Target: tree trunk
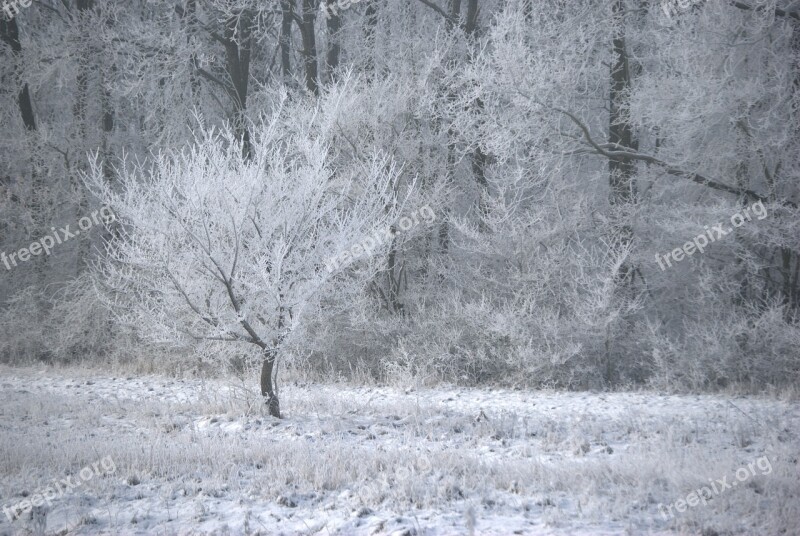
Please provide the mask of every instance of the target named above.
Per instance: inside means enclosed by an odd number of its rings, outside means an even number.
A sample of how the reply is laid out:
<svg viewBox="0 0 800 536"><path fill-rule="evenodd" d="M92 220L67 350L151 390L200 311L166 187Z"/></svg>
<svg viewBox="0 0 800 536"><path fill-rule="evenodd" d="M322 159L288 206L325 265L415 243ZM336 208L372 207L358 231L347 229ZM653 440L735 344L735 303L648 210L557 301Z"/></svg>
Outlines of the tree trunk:
<svg viewBox="0 0 800 536"><path fill-rule="evenodd" d="M281 55L281 71L284 84L288 84L291 77L291 36L294 0L281 0L281 8L282 14L281 31L279 40Z"/></svg>
<svg viewBox="0 0 800 536"><path fill-rule="evenodd" d="M46 212L49 193L46 179L47 173L42 155L43 151L42 143L38 133L37 125L28 84L24 83L17 96L17 102L30 145L32 186L30 197L30 210L33 226L31 236L40 237L47 233ZM9 46L16 61L20 60L22 53L22 48L16 19L6 20L0 15L0 40ZM48 256L42 255L33 267L37 284L43 289L47 283L46 269ZM47 304L40 298L37 302L37 321L42 319Z"/></svg>
<svg viewBox="0 0 800 536"><path fill-rule="evenodd" d="M628 98L632 76L626 42L625 7L623 0L616 0L612 7L613 19L611 84L609 98L609 142L618 150L638 150L638 144L633 135L633 130L628 117ZM636 202L635 164L633 160L627 158L609 159L610 208L613 228L612 247L617 252L621 253L630 247L634 239L633 229L630 221L632 205ZM632 299L633 285L636 267L626 260L620 264L615 277L615 290L620 292L621 300L626 301ZM610 345L617 341L611 337L610 326L607 332L605 359L602 374L607 385L614 385L622 372L622 363L619 363Z"/></svg>
<svg viewBox="0 0 800 536"><path fill-rule="evenodd" d="M616 25L612 42L614 62L611 73L612 80L610 95L609 143L616 145L616 150L639 149L633 137L632 128L627 118L627 96L631 83L631 73L626 48L624 14L624 4L622 0L617 0L612 8ZM629 221L628 210L630 205L635 202L636 188L633 176L635 168L631 159L610 159L609 164L609 177L611 193L610 204L622 211L623 215L614 214L615 218L620 218L616 225L618 237L614 240L620 249L626 248L633 242L633 231ZM635 269L626 261L619 267L618 280L624 285L631 283Z"/></svg>
<svg viewBox="0 0 800 536"><path fill-rule="evenodd" d="M317 60L317 52L315 30L317 0L303 0L302 15L298 20L298 24L300 28L303 42L303 55L305 62L305 68L306 88L315 96L319 95L318 65Z"/></svg>
<svg viewBox="0 0 800 536"><path fill-rule="evenodd" d="M469 0L467 7L467 13L466 20L464 28L466 34L471 37L475 32L477 28L478 17L479 11L478 0Z"/></svg>
<svg viewBox="0 0 800 536"><path fill-rule="evenodd" d="M365 13L365 24L364 28L365 42L367 60L365 69L368 82L372 82L375 76L376 30L378 19L378 11L377 0L369 0Z"/></svg>
<svg viewBox="0 0 800 536"><path fill-rule="evenodd" d="M0 39L10 47L14 56L19 57L22 52L21 41L19 35L19 31L16 19L6 20L0 17ZM33 132L37 130L34 112L29 90L28 84L25 83L19 93L17 100L21 115L25 126L28 131Z"/></svg>
<svg viewBox="0 0 800 536"><path fill-rule="evenodd" d="M82 53L77 59L76 100L73 106L73 118L78 129L77 140L79 147L78 155L83 155L90 147L88 135L86 111L89 98L89 80L90 70L89 59L96 53L90 28L91 20L91 12L94 8L94 0L77 0L81 32L84 40ZM77 221L88 213L89 202L85 188L80 179L80 174L87 171L88 167L84 158L79 158L74 169L68 170L72 189L77 200L76 215ZM88 268L91 255L91 242L89 233L81 233L77 250L77 273L80 274Z"/></svg>
<svg viewBox="0 0 800 536"><path fill-rule="evenodd" d="M479 186L479 211L483 218L488 217L488 210L485 196L488 195L489 186L486 177L486 168L488 161L488 155L485 154L479 145L475 150L471 156L471 165L474 176ZM464 26L464 31L471 46L473 46L477 43L476 36L478 32L478 20L479 8L477 0L468 0L466 20ZM480 114L483 115L484 103L479 97L475 102L475 109L480 110ZM481 226L485 231L485 222L481 219Z"/></svg>
<svg viewBox="0 0 800 536"><path fill-rule="evenodd" d="M102 149L104 177L109 184L114 180L113 157L113 150L110 146L115 124L115 111L112 94L113 80L116 77L118 70L116 63L111 62L110 68L108 65L109 59L108 55L103 54L100 57L102 64L100 71L101 104L102 116L102 134L101 143ZM114 17L106 15L105 25L111 29L114 25ZM98 56L105 51L102 49L98 51ZM196 76L192 68L190 72L192 76Z"/></svg>
<svg viewBox="0 0 800 536"><path fill-rule="evenodd" d="M446 27L448 31L451 31L458 22L460 18L462 0L450 0L449 7L449 12L450 18L446 20Z"/></svg>
<svg viewBox="0 0 800 536"><path fill-rule="evenodd" d="M185 7L185 27L187 43L191 51L196 45L195 40L198 33L199 22L197 17L197 0L187 0ZM196 71L197 61L197 54L192 50L190 57L190 64L189 75L192 100L192 106L199 108L200 103L199 99L201 90L200 81Z"/></svg>
<svg viewBox="0 0 800 536"><path fill-rule="evenodd" d="M273 381L273 376L276 354L278 353L273 349L264 349L264 360L262 364L260 383L262 396L264 396L268 409L270 415L277 418L281 419L279 400L278 396L274 388Z"/></svg>
<svg viewBox="0 0 800 536"><path fill-rule="evenodd" d="M248 14L239 22L238 39L237 38L237 19L233 16L226 21L225 32L226 69L233 87L230 93L234 106L234 125L237 137L242 145L242 156L248 160L251 156L250 136L246 118L251 48L251 39L250 18Z"/></svg>
<svg viewBox="0 0 800 536"><path fill-rule="evenodd" d="M334 13L326 21L328 33L327 69L330 82L335 82L335 72L339 65L340 49L340 38L339 34L341 27L341 19L339 13Z"/></svg>

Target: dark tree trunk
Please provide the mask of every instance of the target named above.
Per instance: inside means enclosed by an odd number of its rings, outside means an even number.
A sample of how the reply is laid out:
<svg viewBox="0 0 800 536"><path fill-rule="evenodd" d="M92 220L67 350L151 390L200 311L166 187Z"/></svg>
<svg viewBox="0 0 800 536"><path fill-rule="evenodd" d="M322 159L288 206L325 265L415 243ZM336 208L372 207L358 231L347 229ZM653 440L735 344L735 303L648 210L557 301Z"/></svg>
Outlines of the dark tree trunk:
<svg viewBox="0 0 800 536"><path fill-rule="evenodd" d="M475 32L477 28L478 17L479 11L478 0L468 0L466 21L465 25L464 30L467 35L471 37Z"/></svg>
<svg viewBox="0 0 800 536"><path fill-rule="evenodd" d="M611 83L609 99L609 142L618 150L638 151L638 147L628 116L628 97L632 80L632 71L626 45L625 0L616 0L612 7L613 18ZM630 222L632 205L636 202L635 163L631 158L609 159L609 176L611 213L613 224L612 246L619 253L629 248L634 239L633 229ZM622 365L614 356L612 350L612 334L607 330L606 337L604 362L600 368L605 384L612 385L616 383L622 370ZM634 277L637 268L626 260L622 262L616 274L616 289L621 292L623 302L632 298Z"/></svg>
<svg viewBox="0 0 800 536"><path fill-rule="evenodd" d="M618 150L637 149L631 126L627 118L627 95L631 85L631 72L626 49L623 0L616 0L613 9L615 24L613 42L613 63L611 74L609 133L609 142L618 146ZM621 217L622 221L618 222L616 231L618 235L616 242L620 248L624 248L633 242L633 229L627 221L627 206L635 202L636 189L633 177L635 166L630 159L611 159L609 163L609 176L611 195L610 200L612 207L619 207L623 213ZM626 261L619 267L618 278L623 285L632 282L634 270Z"/></svg>
<svg viewBox="0 0 800 536"><path fill-rule="evenodd" d="M26 82L18 95L18 104L26 130L32 131L36 131L36 123L28 85Z"/></svg>
<svg viewBox="0 0 800 536"><path fill-rule="evenodd" d="M368 59L366 67L367 76L367 80L371 82L374 78L375 72L375 48L376 30L378 19L378 13L377 0L369 0L365 13L365 24L364 28L366 53Z"/></svg>
<svg viewBox="0 0 800 536"><path fill-rule="evenodd" d="M225 33L226 68L233 87L231 93L234 106L234 122L237 138L242 144L242 153L244 158L250 158L251 154L250 136L246 121L246 117L251 49L251 41L249 17L243 17L239 24L239 34L237 40L237 18L231 18L226 22Z"/></svg>
<svg viewBox="0 0 800 536"><path fill-rule="evenodd" d="M187 0L185 10L185 29L187 37L187 42L190 46L194 46L193 39L197 36L198 32L199 22L197 16L197 7L196 0ZM192 52L190 58L190 68L189 72L190 86L192 98L192 105L199 108L199 99L201 87L199 78L196 71L197 61L197 57L196 53Z"/></svg>
<svg viewBox="0 0 800 536"><path fill-rule="evenodd" d="M282 14L280 38L279 39L281 55L281 72L284 84L288 83L291 77L291 36L294 0L281 0L281 8Z"/></svg>
<svg viewBox="0 0 800 536"><path fill-rule="evenodd" d="M90 13L94 8L94 0L77 0L76 4L78 9L81 32L84 40L83 52L77 57L76 98L73 108L73 115L78 131L78 140L82 145L79 155L90 149L88 135L86 111L89 98L89 80L90 70L89 59L97 52L93 46ZM81 173L88 171L84 159L79 159L76 167L72 170L68 170L72 189L78 200L78 204L76 208L76 218L79 219L87 213L89 203L85 189L79 177ZM79 274L87 269L91 255L91 242L87 233L82 233L78 239L79 243L77 249L77 270Z"/></svg>
<svg viewBox="0 0 800 536"><path fill-rule="evenodd" d="M305 69L306 87L308 91L315 95L319 95L318 63L315 30L317 0L302 0L302 16L296 18L301 31L303 43L303 55L305 62Z"/></svg>
<svg viewBox="0 0 800 536"><path fill-rule="evenodd" d="M450 0L449 7L449 19L446 20L446 27L449 31L453 29L460 19L461 9L462 0Z"/></svg>
<svg viewBox="0 0 800 536"><path fill-rule="evenodd" d="M117 65L113 63L108 68L107 63L108 59L106 57L102 59L103 63L100 80L101 94L102 124L102 151L104 166L103 168L105 180L110 184L114 179L114 171L112 163L113 155L113 151L110 146L115 124L115 112L112 94L113 81L108 79L116 76L118 70ZM106 16L106 26L113 29L114 21L113 16ZM189 70L194 76L194 69ZM103 52L102 48L99 53Z"/></svg>
<svg viewBox="0 0 800 536"><path fill-rule="evenodd" d="M327 55L327 66L330 82L334 81L335 72L339 65L340 50L339 33L341 26L341 19L339 13L334 13L326 20L329 41Z"/></svg>
<svg viewBox="0 0 800 536"><path fill-rule="evenodd" d="M19 36L19 31L16 19L6 20L0 16L0 39L8 45L11 49L13 54L17 57L22 51L21 42ZM18 104L24 124L27 130L32 132L37 130L31 97L27 83L25 83L19 93L17 98Z"/></svg>
<svg viewBox="0 0 800 536"><path fill-rule="evenodd" d="M37 125L28 84L24 83L17 97L18 106L25 128L29 135L30 144L32 185L30 206L31 216L34 224L32 235L38 237L45 235L47 226L45 215L48 184L45 179L47 172L42 156L43 147L37 131ZM6 20L0 15L0 40L9 46L15 59L19 59L22 52L19 30L16 19ZM40 288L44 288L47 283L46 267L48 256L41 256L34 266L35 277ZM37 321L41 319L48 305L40 298L36 303L37 309Z"/></svg>
<svg viewBox="0 0 800 536"><path fill-rule="evenodd" d="M478 146L471 156L471 167L476 181L480 188L479 210L483 217L488 216L488 210L485 197L488 193L488 182L486 178L486 167L489 159L480 146ZM478 32L478 21L479 9L477 0L468 0L466 19L464 25L464 31L470 44L475 44L475 38ZM483 114L484 105L481 99L477 99L475 103L475 109L479 110L481 115Z"/></svg>
<svg viewBox="0 0 800 536"><path fill-rule="evenodd" d="M275 362L277 354L276 350L272 349L264 349L264 362L263 360L260 380L261 392L265 399L268 409L270 415L277 418L281 418L279 399L273 384L273 377Z"/></svg>

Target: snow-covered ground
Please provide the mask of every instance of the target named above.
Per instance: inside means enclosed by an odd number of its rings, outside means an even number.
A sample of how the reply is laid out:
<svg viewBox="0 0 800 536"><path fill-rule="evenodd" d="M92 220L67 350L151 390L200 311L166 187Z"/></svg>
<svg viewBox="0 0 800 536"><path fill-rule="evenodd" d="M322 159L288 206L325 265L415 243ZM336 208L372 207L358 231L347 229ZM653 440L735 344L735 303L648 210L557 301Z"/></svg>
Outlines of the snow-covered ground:
<svg viewBox="0 0 800 536"><path fill-rule="evenodd" d="M0 503L6 509L0 520L0 534L46 532L50 534L450 534L800 534L800 403L765 398L713 396L666 396L650 393L570 393L451 388L404 390L333 385L285 385L281 391L284 420L277 421L264 414L254 385L222 380L175 379L161 376L123 377L89 371L0 367ZM10 522L6 514L21 501L47 496L42 505ZM692 493L705 486L702 498Z"/></svg>

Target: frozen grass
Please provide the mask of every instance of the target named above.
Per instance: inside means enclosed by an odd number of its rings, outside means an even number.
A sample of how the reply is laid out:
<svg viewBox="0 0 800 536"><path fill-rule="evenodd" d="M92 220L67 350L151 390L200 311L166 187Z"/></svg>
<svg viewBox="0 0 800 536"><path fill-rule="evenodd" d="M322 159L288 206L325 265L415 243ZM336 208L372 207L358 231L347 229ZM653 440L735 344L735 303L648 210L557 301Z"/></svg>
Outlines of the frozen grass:
<svg viewBox="0 0 800 536"><path fill-rule="evenodd" d="M115 461L115 473L90 479L45 507L47 533L76 534L102 533L395 534L796 534L800 529L799 441L800 403L750 397L698 396L662 396L650 393L593 394L440 388L408 390L327 385L285 386L281 392L286 418L280 422L264 415L254 387L227 381L180 380L156 376L123 378L86 370L48 371L2 367L0 389L4 401L0 416L0 504L8 506L109 455ZM766 455L772 469L767 475L759 468L740 484L668 520L659 513L658 503L671 504L713 480L727 478ZM0 533L34 532L34 522L27 514L12 523L2 515Z"/></svg>

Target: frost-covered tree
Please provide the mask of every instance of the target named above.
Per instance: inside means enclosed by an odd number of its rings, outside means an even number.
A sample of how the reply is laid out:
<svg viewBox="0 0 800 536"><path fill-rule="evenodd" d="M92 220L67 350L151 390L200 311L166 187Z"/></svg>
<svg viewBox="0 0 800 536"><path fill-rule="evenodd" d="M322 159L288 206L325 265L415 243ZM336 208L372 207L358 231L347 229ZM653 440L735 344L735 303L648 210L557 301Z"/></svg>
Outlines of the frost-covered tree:
<svg viewBox="0 0 800 536"><path fill-rule="evenodd" d="M326 101L327 110L295 105L291 113L281 104L268 121L255 130L250 158L243 156L235 133L204 131L191 149L160 153L151 166L126 168L121 173L122 188L119 192L107 187L97 166L91 179L92 189L114 209L124 228L123 237L111 244L103 270L111 289L130 298L119 312L122 321L134 325L152 341L176 343L191 341L222 341L255 345L262 353L261 389L271 415L280 417L279 400L272 378L282 348L302 321L305 310L326 284L341 271L361 259L360 255L341 255L356 248L366 257L383 246L361 247L358 239L392 223L400 204L397 200L398 174L389 159L376 154L333 170L329 165L329 148L337 113L334 101Z"/></svg>
<svg viewBox="0 0 800 536"><path fill-rule="evenodd" d="M304 139L308 126L326 123L324 168L338 177L362 167L372 154L386 154L408 176L420 177L405 214L429 205L436 215L435 224L416 227L386 243L386 254L342 270L308 314L285 352L301 349L313 368L381 374L389 368L462 381L524 379L527 384L585 385L600 378L606 386L653 381L706 389L730 381L762 385L800 377L795 350L800 337L800 243L798 243L800 17L794 1L694 2L690 7L641 0L42 0L0 25L0 116L7 133L0 140L0 201L9 216L0 224L0 246L12 252L53 226L73 220L98 201L87 193L79 175L86 169L87 153L98 154L112 192L117 175L113 167L124 153L131 161L149 162L137 174L147 178L159 165L150 155L193 142L200 113L203 125L229 126L242 144L284 90L294 105L279 122L277 140ZM64 247L0 281L0 296L18 295L0 322L27 349L38 336L23 335L30 326L59 325L56 312L75 309L56 302L74 298L75 308L95 297L77 295L93 286L67 281L96 256L103 234ZM735 230L727 240L662 272L656 258L759 200L770 215ZM117 338L119 326L94 329L101 321L61 328L73 347L36 343L75 356L75 348L108 348L108 340L80 343L78 334L95 331L102 337ZM19 319L27 296L39 295L51 319L36 323ZM296 103L316 102L323 113L313 121ZM3 354L36 354L9 344ZM336 104L341 87L348 86L347 103ZM132 312L139 294L128 294L125 302Z"/></svg>
<svg viewBox="0 0 800 536"><path fill-rule="evenodd" d="M479 58L456 81L462 108L473 112L456 116L455 128L467 144L485 147L495 158L486 176L508 177L516 170L550 176L545 184L552 191L589 193L588 199L574 194L575 204L587 203L585 212L571 222L576 233L566 241L587 246L586 252L612 251L620 245L631 244L621 269L629 274L631 295L641 304L640 313L620 315L615 300L606 302L610 328L604 336L607 367L604 372L609 381L641 380L666 367L682 384L697 387L726 382L774 381L799 374L797 358L786 350L798 336L797 164L797 18L774 2L750 9L747 2L706 2L672 15L672 21L651 4L632 0L609 2L587 0L566 6L550 1L532 18L523 2L510 2L494 19ZM656 254L669 251L759 200L768 204L771 217L737 230L728 240L664 273L654 260ZM570 248L569 259L585 274L591 273L592 255ZM753 341L763 341L765 329L783 334L755 350ZM568 199L558 196L540 205L539 215ZM585 301L591 294L589 286L567 303ZM602 180L603 166L612 170L611 185ZM589 336L594 327L589 321L577 330ZM558 282L554 295L571 287L568 281ZM515 267L514 256L506 253L498 258ZM714 354L697 367L697 355ZM569 214L559 207L558 219L567 220ZM538 304L548 308L558 300L550 299ZM467 107L480 98L483 108Z"/></svg>

